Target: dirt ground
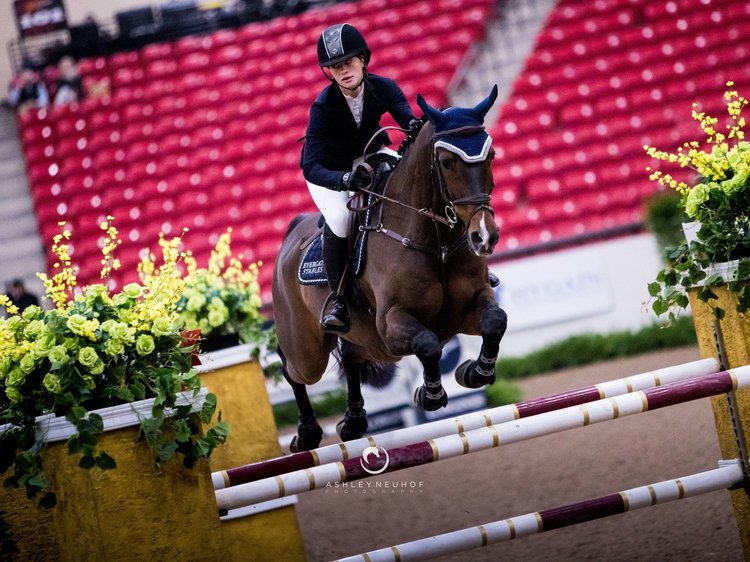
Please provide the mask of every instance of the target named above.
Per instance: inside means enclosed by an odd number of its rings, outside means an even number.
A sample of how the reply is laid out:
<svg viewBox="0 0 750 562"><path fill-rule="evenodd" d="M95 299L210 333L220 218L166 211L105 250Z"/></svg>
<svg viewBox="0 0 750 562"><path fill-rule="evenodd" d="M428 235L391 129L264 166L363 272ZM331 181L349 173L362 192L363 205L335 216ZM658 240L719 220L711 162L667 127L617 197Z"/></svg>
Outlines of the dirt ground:
<svg viewBox="0 0 750 562"><path fill-rule="evenodd" d="M398 486L414 486L418 491L319 490L298 496L297 514L310 561L328 560L548 508L715 468L720 455L708 399L624 418L381 476L380 480ZM671 560L678 561L743 560L729 494L721 491L624 514L441 558L450 561L564 561L601 560L618 561ZM698 349L688 348L639 356L522 380L519 384L525 399L537 397L698 359Z"/></svg>

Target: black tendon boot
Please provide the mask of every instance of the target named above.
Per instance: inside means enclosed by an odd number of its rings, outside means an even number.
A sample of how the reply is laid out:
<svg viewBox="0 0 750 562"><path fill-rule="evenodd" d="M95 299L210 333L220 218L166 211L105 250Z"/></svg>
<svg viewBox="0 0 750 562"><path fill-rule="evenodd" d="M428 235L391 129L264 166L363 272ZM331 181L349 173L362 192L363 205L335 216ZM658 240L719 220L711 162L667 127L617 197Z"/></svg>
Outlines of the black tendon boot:
<svg viewBox="0 0 750 562"><path fill-rule="evenodd" d="M339 293L339 286L346 267L348 256L348 239L336 236L326 224L324 228L323 255L324 267L331 293L324 306L323 315L321 325L324 331L339 334L347 333L350 329L350 316L347 304L343 295ZM325 314L325 307L331 302L329 313Z"/></svg>

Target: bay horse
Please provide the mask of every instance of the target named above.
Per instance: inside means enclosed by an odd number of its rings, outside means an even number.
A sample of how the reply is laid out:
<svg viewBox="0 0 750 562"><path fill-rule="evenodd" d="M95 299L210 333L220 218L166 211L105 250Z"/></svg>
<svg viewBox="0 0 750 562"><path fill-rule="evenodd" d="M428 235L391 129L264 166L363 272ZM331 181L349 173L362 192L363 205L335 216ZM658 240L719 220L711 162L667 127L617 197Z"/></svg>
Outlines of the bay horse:
<svg viewBox="0 0 750 562"><path fill-rule="evenodd" d="M456 334L482 335L482 345L478 359L460 364L455 375L460 385L474 389L495 382L495 366L500 342L506 330L507 316L498 304L488 280L487 260L498 240L499 232L490 203L493 184L491 161L494 155L489 135L484 131L483 119L497 97L496 85L488 97L473 108L435 109L419 95L416 100L427 120L411 143L406 146L379 199L379 223L371 227L366 244L366 262L359 278L348 282L352 330L342 336L323 332L318 317L330 291L326 285L301 285L297 278L303 248L321 231L320 214L301 215L291 222L276 261L273 276L273 307L283 374L293 389L299 412L298 431L290 447L292 451L309 450L318 447L323 434L307 395L306 386L316 383L326 370L331 352L335 352L347 381L348 407L337 429L342 441L360 438L368 428L360 384L365 376L408 355L416 355L423 367L423 385L416 389L414 400L417 407L431 412L447 405L449 398L442 387L439 366L443 345Z"/></svg>

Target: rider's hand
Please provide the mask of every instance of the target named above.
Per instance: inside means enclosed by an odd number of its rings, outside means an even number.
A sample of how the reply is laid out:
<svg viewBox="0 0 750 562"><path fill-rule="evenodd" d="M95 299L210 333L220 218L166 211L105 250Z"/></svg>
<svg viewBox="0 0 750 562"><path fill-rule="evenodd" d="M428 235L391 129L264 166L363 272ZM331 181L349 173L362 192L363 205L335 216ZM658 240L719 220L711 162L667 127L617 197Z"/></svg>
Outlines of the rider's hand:
<svg viewBox="0 0 750 562"><path fill-rule="evenodd" d="M358 191L369 186L371 181L370 176L366 169L362 166L358 166L354 171L345 173L342 178L341 183L341 191Z"/></svg>

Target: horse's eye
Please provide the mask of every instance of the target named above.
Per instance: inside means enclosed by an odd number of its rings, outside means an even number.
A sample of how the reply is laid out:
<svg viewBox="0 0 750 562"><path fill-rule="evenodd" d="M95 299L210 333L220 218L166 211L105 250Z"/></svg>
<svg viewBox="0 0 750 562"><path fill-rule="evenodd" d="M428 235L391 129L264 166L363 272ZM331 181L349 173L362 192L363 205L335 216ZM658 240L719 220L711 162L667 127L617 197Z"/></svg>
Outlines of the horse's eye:
<svg viewBox="0 0 750 562"><path fill-rule="evenodd" d="M441 160L441 164L445 170L450 170L453 168L453 164L452 160L448 159Z"/></svg>

